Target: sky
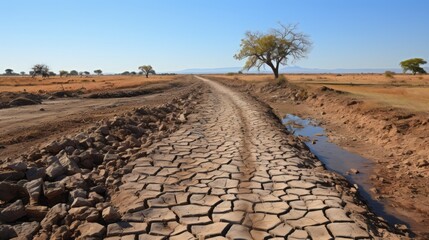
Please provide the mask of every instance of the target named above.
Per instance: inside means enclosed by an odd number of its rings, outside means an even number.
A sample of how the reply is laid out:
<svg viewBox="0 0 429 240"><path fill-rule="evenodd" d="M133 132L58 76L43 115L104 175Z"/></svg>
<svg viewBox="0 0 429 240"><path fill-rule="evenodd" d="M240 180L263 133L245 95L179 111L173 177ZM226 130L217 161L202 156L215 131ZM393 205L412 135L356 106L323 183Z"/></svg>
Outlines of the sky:
<svg viewBox="0 0 429 240"><path fill-rule="evenodd" d="M65 70L92 71L98 68L110 73L128 71L137 71L138 66L151 64L158 73L193 68L218 68L243 66L243 61L237 61L232 56L240 50L240 42L246 31L256 31L265 32L272 28L278 27L278 23L289 24L299 24L299 31L308 34L314 45L307 58L291 64L309 68L398 68L400 61L408 58L419 57L429 60L429 1L422 0L242 0L74 0L0 0L1 5L0 20L0 72L7 68L11 68L16 72L24 71L28 72L33 65L39 63L47 64L53 71Z"/></svg>

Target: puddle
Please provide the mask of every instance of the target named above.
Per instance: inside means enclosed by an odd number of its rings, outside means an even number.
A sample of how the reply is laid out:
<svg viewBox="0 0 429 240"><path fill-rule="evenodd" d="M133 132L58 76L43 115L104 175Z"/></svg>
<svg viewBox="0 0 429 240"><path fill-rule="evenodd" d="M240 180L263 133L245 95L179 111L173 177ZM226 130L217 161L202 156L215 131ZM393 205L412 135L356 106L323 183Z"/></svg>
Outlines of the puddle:
<svg viewBox="0 0 429 240"><path fill-rule="evenodd" d="M347 151L334 143L329 142L324 130L322 127L318 126L310 120L306 119L302 119L294 115L288 114L282 121L286 126L286 128L296 136L302 136L307 139L305 143L310 149L312 153L318 157L325 165L327 169L338 173L346 178L350 183L358 185L358 191L372 211L379 216L383 217L390 225L399 224L404 224L410 227L410 224L404 219L397 217L398 215L391 208L387 209L387 205L382 200L378 200L372 197L369 190L373 187L370 178L371 170L374 163L372 161L361 156ZM346 174L351 168L359 170L359 174ZM315 140L315 144L311 143Z"/></svg>

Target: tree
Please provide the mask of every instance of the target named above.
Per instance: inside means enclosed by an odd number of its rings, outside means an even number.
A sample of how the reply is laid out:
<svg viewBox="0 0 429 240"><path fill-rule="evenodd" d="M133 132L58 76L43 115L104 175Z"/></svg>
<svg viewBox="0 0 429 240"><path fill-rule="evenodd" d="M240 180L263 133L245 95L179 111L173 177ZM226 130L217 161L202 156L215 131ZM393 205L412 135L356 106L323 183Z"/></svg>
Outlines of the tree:
<svg viewBox="0 0 429 240"><path fill-rule="evenodd" d="M76 76L79 74L78 71L74 70L71 70L69 74L69 75Z"/></svg>
<svg viewBox="0 0 429 240"><path fill-rule="evenodd" d="M138 74L134 71L130 72L131 75L136 75Z"/></svg>
<svg viewBox="0 0 429 240"><path fill-rule="evenodd" d="M128 71L124 71L124 72L120 74L122 75L130 75L130 72Z"/></svg>
<svg viewBox="0 0 429 240"><path fill-rule="evenodd" d="M426 74L426 71L419 65L423 65L427 63L428 62L421 58L414 58L406 60L405 60L399 63L403 69L403 72L406 73L407 71L411 71L413 75L417 74L415 73Z"/></svg>
<svg viewBox="0 0 429 240"><path fill-rule="evenodd" d="M90 74L90 72L88 71L84 71L83 73L84 75L89 76Z"/></svg>
<svg viewBox="0 0 429 240"><path fill-rule="evenodd" d="M269 66L272 70L276 79L279 77L279 69L280 65L287 65L289 60L293 62L302 58L305 58L310 49L312 44L310 41L308 36L297 31L297 25L287 25L287 26L280 24L280 28L271 30L265 34L258 32L247 32L241 42L241 49L238 53L234 55L234 59L241 60L247 58L247 60L243 69L248 70L255 67L259 70L265 64Z"/></svg>
<svg viewBox="0 0 429 240"><path fill-rule="evenodd" d="M37 64L32 67L33 72L32 73L32 77L35 77L37 75L42 75L42 77L49 77L49 67L47 65L43 64Z"/></svg>
<svg viewBox="0 0 429 240"><path fill-rule="evenodd" d="M11 69L5 69L5 75L12 75L13 74L13 70Z"/></svg>
<svg viewBox="0 0 429 240"><path fill-rule="evenodd" d="M69 71L64 70L60 70L59 73L60 77L64 76L67 77L69 73L67 72Z"/></svg>
<svg viewBox="0 0 429 240"><path fill-rule="evenodd" d="M148 75L151 74L156 74L154 69L153 69L151 65L144 65L137 68L143 72L143 75L144 73L147 79L148 77Z"/></svg>
<svg viewBox="0 0 429 240"><path fill-rule="evenodd" d="M56 76L56 73L51 71L48 72L49 76Z"/></svg>
<svg viewBox="0 0 429 240"><path fill-rule="evenodd" d="M22 71L19 73L23 76L26 74L24 73L26 72Z"/></svg>
<svg viewBox="0 0 429 240"><path fill-rule="evenodd" d="M102 70L98 69L93 71L95 72L94 73L98 75L101 75L102 74Z"/></svg>

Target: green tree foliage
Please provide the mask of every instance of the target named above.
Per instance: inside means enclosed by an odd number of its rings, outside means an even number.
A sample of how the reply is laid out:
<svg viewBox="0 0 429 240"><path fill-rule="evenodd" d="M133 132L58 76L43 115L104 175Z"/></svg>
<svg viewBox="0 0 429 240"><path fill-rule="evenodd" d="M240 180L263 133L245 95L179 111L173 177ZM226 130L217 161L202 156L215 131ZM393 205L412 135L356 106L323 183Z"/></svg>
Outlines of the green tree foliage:
<svg viewBox="0 0 429 240"><path fill-rule="evenodd" d="M279 69L280 65L287 65L289 61L295 61L305 57L309 51L312 44L310 41L308 36L297 31L297 25L287 25L287 26L280 24L280 28L271 30L266 34L258 32L247 32L241 42L241 49L238 53L234 55L234 58L238 60L247 59L243 70L249 70L255 67L259 70L265 64L269 66L272 70L276 79L279 77Z"/></svg>
<svg viewBox="0 0 429 240"><path fill-rule="evenodd" d="M419 65L423 65L427 63L428 62L421 58L414 58L406 60L405 60L399 63L402 68L404 73L408 72L406 71L411 71L413 75L417 74L415 73L426 74L426 71Z"/></svg>
<svg viewBox="0 0 429 240"><path fill-rule="evenodd" d="M102 74L102 70L100 69L96 69L98 70L94 70L94 73L98 75L101 75Z"/></svg>
<svg viewBox="0 0 429 240"><path fill-rule="evenodd" d="M13 74L13 70L11 69L5 69L5 75L12 75Z"/></svg>
<svg viewBox="0 0 429 240"><path fill-rule="evenodd" d="M147 79L148 77L148 75L151 74L156 74L154 69L153 69L151 65L144 65L137 68L143 72L143 75L144 73Z"/></svg>
<svg viewBox="0 0 429 240"><path fill-rule="evenodd" d="M59 73L60 77L66 76L66 78L69 74L69 72L65 70L60 70Z"/></svg>
<svg viewBox="0 0 429 240"><path fill-rule="evenodd" d="M49 77L49 67L47 65L43 64L35 64L32 68L32 77L35 77L37 75L41 75L43 77Z"/></svg>
<svg viewBox="0 0 429 240"><path fill-rule="evenodd" d="M21 71L20 73L23 77L26 73L24 71Z"/></svg>
<svg viewBox="0 0 429 240"><path fill-rule="evenodd" d="M69 75L76 76L79 74L78 71L74 70L71 70L69 74Z"/></svg>

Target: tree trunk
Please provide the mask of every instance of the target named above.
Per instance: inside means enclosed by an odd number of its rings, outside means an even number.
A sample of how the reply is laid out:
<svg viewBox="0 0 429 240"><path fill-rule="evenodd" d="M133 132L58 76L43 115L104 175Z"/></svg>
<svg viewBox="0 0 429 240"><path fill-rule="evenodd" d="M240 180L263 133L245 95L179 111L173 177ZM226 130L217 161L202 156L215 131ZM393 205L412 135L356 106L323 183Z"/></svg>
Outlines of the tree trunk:
<svg viewBox="0 0 429 240"><path fill-rule="evenodd" d="M144 74L146 75L146 78L148 78L149 73Z"/></svg>
<svg viewBox="0 0 429 240"><path fill-rule="evenodd" d="M276 80L277 78L278 80L279 75L279 71L278 68L273 68L273 72Z"/></svg>

